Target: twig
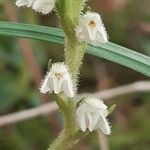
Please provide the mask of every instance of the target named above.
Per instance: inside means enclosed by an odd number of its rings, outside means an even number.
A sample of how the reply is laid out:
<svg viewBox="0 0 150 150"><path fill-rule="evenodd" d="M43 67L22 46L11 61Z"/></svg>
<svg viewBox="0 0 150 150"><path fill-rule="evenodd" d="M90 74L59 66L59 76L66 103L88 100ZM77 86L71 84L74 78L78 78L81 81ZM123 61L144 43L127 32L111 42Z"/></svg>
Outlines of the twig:
<svg viewBox="0 0 150 150"><path fill-rule="evenodd" d="M14 113L0 117L0 127L7 126L5 125L13 124L17 122L31 118L33 118L42 115L49 114L58 110L58 108L55 102L51 102L38 107L16 113ZM135 83L119 87L107 90L100 92L95 93L96 96L99 96L104 99L112 98L118 96L128 94L139 92L150 92L150 81L138 81L140 82L135 82ZM93 94L89 94L87 95L91 95Z"/></svg>
<svg viewBox="0 0 150 150"><path fill-rule="evenodd" d="M118 96L136 93L139 92L150 92L150 81L140 81L126 85L110 89L99 92L94 93L94 96L100 97L101 98L105 100L105 99L107 100L115 97ZM79 96L90 95L88 96L93 95L93 93L89 94L91 93L85 93Z"/></svg>
<svg viewBox="0 0 150 150"><path fill-rule="evenodd" d="M110 88L113 82L113 80L108 71L109 70L107 66L107 64L103 63L99 64L101 65L96 65L95 63L96 72L97 86L97 90L99 91L103 90L108 89ZM107 137L99 130L97 130L98 138L99 146L100 150L109 150L109 148L108 137Z"/></svg>
<svg viewBox="0 0 150 150"><path fill-rule="evenodd" d="M19 112L10 114L0 117L0 127L7 126L5 125L13 124L17 122L21 122L20 121L36 117L42 115L50 114L51 113L55 112L58 108L57 104L54 102L49 102L51 103L43 104L43 105L36 108L31 108L33 109L26 110Z"/></svg>
<svg viewBox="0 0 150 150"><path fill-rule="evenodd" d="M109 150L108 140L106 135L105 135L100 131L98 131L99 142L100 150Z"/></svg>

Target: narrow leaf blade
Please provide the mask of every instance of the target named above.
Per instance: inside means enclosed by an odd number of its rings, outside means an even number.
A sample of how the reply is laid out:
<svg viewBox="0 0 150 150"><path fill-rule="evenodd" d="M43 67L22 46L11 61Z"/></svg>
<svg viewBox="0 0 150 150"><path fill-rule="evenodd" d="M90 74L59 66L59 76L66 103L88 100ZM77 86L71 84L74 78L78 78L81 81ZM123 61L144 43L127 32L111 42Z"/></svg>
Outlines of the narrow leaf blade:
<svg viewBox="0 0 150 150"><path fill-rule="evenodd" d="M91 55L106 59L108 60L127 67L137 71L149 77L150 77L150 57L144 55L131 50L115 44L108 42L109 43L98 45L100 46L95 46L89 45L86 52L87 53ZM17 23L8 22L0 21L0 35L2 36L21 37L39 40L47 41L52 43L64 45L64 34L62 30L57 28L48 27L36 25L29 24Z"/></svg>

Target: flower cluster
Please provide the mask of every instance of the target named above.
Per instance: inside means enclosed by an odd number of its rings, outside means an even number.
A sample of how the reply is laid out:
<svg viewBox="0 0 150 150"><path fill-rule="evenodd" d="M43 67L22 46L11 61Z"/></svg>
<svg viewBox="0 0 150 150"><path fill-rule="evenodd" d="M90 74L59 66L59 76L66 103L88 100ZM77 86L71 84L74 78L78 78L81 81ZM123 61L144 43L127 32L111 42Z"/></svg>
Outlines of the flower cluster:
<svg viewBox="0 0 150 150"><path fill-rule="evenodd" d="M53 9L55 5L55 0L17 0L16 3L17 6L19 7L23 6L32 7L34 11L35 10L37 12L41 13L45 15L51 12Z"/></svg>
<svg viewBox="0 0 150 150"><path fill-rule="evenodd" d="M83 102L76 108L76 119L79 126L82 131L85 132L87 128L91 132L94 130L99 129L105 134L109 135L111 132L109 124L106 118L108 116L108 112L107 107L103 102L103 101L96 98L90 97L88 98L84 98ZM54 63L50 69L47 73L44 80L43 80L40 88L40 92L44 94L48 92L50 93L54 92L56 94L63 93L67 96L70 97L74 97L75 95L75 91L74 84L72 80L72 76L68 66L64 63ZM96 13L88 12L84 13L86 14L81 14L78 24L73 31L74 31L78 41L87 43L91 44L95 46L99 45L99 44L108 42L108 37L103 23L100 15ZM38 12L45 15L49 13L54 9L55 5L55 0L17 0L15 4L19 7L24 6L30 7L37 12Z"/></svg>
<svg viewBox="0 0 150 150"><path fill-rule="evenodd" d="M77 121L80 127L83 132L88 128L90 132L91 131L98 129L102 129L100 130L105 134L109 134L111 133L110 129L109 124L106 119L107 115L108 117L108 113L107 106L100 100L95 98L89 97L91 98L85 98L83 102L83 103L80 104L76 111L76 115ZM49 92L51 93L54 91L55 94L60 94L58 93L63 92L69 97L74 97L74 91L73 84L69 70L67 66L63 63L54 63L56 64L52 64L52 66L50 70L45 77L45 78L43 81L40 89L41 93L45 93Z"/></svg>
<svg viewBox="0 0 150 150"><path fill-rule="evenodd" d="M108 42L108 38L107 33L105 29L104 24L103 25L102 20L99 14L95 13L87 12L87 13L81 16L79 21L79 25L77 26L75 30L77 38L78 38L79 42L85 42L89 43L93 45L98 45L100 43L104 43Z"/></svg>
<svg viewBox="0 0 150 150"><path fill-rule="evenodd" d="M92 133L92 131L97 129L101 129L102 132L107 135L111 133L109 124L106 118L108 116L108 112L107 107L103 102L103 101L96 98L90 97L88 98L86 98L81 105L77 108L76 113L78 123L80 127L83 132L86 131L87 127Z"/></svg>

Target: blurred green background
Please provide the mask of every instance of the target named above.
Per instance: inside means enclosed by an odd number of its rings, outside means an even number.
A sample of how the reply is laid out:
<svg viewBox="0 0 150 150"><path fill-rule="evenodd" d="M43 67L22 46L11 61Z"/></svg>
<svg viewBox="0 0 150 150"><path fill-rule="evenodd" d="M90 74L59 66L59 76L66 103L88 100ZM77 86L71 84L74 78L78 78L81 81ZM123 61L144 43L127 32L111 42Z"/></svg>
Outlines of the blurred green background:
<svg viewBox="0 0 150 150"><path fill-rule="evenodd" d="M54 62L59 61L63 61L63 47L46 42L40 41L20 39L4 37L0 37L0 116L6 114L35 107L52 100L48 95L44 96L40 95L38 88L39 88L41 79L44 75L46 73L48 60L50 59ZM96 11L100 13L106 26L109 36L110 41L129 48L144 54L150 57L150 0L91 0L89 3L94 11ZM108 141L109 149L114 150L150 150L150 93L145 92L116 97L106 102L109 106L115 102L118 106L109 119L112 125L112 135L108 137ZM47 148L49 144L59 133L62 127L62 121L61 116L58 112L42 117L38 117L0 128L0 150L43 150ZM119 86L141 80L149 80L149 78L125 67L112 63L106 60L97 58L92 56L86 55L84 61L81 71L79 86L79 92L93 92L99 90L104 90L110 88ZM23 8L17 9L13 0L0 0L0 21L15 21L43 25L48 26L59 27L56 15L53 13L47 16L42 16L34 12L29 8ZM100 150L99 138L96 132L83 139L82 139L74 149L91 150Z"/></svg>

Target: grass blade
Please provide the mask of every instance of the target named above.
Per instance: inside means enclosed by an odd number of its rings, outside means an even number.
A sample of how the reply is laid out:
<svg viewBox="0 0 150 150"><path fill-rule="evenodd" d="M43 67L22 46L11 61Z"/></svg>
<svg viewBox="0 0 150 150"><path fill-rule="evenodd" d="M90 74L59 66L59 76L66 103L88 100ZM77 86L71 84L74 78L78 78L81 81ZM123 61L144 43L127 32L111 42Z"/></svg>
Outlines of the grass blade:
<svg viewBox="0 0 150 150"><path fill-rule="evenodd" d="M89 45L86 52L89 54L109 60L116 63L127 67L137 71L145 75L150 77L150 57L144 55L131 50L115 44L109 42L106 44L102 44L98 46L95 46ZM64 34L62 30L60 29L55 28L29 24L17 23L8 22L0 21L0 35L3 36L21 37L39 40L47 41L53 43L60 44L64 44Z"/></svg>

